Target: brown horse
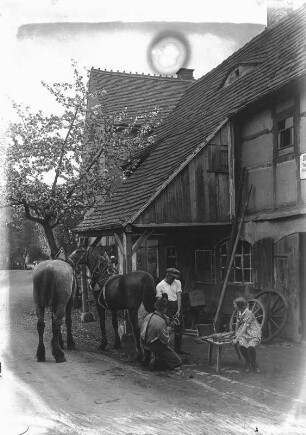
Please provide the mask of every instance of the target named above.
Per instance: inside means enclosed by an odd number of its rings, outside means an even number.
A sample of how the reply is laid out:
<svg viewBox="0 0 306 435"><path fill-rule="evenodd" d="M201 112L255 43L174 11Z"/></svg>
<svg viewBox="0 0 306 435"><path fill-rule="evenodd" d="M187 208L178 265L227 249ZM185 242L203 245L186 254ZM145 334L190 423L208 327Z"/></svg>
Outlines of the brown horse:
<svg viewBox="0 0 306 435"><path fill-rule="evenodd" d="M124 310L128 311L136 343L136 359L141 359L140 332L138 321L138 311L142 302L146 311L153 312L156 292L156 286L153 278L148 272L142 271L134 271L130 273L121 275L115 274L110 260L106 252L101 253L100 247L88 247L85 261L91 273L91 285L95 299L100 322L100 326L102 337L100 347L103 351L107 346L107 339L105 323L105 311L108 310L112 312L112 324L115 334L114 348L117 349L121 347L121 341L118 332L118 324L117 311ZM74 252L70 257L74 259Z"/></svg>
<svg viewBox="0 0 306 435"><path fill-rule="evenodd" d="M44 315L46 307L51 307L52 311L52 339L51 341L52 353L57 363L66 362L64 353L61 349L64 345L61 333L61 325L64 315L67 331L67 348L75 350L75 345L71 330L72 321L71 318L71 312L73 304L73 299L76 289L76 281L74 276L73 263L70 264L66 261L56 259L54 260L47 260L42 262L37 265L33 272L33 294L38 321L37 322L37 329L39 336L39 342L36 355L38 363L45 361L45 348L43 340L43 336L45 327L44 319Z"/></svg>

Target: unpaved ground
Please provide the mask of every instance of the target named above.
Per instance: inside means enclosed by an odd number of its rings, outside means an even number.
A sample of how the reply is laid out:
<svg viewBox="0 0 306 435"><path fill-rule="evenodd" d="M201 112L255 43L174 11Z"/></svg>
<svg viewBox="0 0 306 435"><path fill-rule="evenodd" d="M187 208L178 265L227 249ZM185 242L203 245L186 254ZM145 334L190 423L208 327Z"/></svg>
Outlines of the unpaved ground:
<svg viewBox="0 0 306 435"><path fill-rule="evenodd" d="M261 346L258 352L262 375L241 373L242 364L231 349L224 353L222 376L216 375L207 366L206 345L195 345L192 337L184 337L184 346L192 353L185 361L182 376L148 372L133 360L133 343L125 342L121 351L117 352L111 349L104 352L97 350L100 337L98 322L81 324L79 311L74 312L74 333L78 351L66 351L67 363L55 364L50 351L50 315L46 319L46 338L47 362L36 363L35 354L37 345L36 322L32 300L31 271L13 271L1 274L0 315L0 360L2 364L2 375L0 379L0 434L128 434L132 435L195 434L304 434L306 425L304 416L305 406L303 391L305 379L305 345L276 341L271 345Z"/></svg>

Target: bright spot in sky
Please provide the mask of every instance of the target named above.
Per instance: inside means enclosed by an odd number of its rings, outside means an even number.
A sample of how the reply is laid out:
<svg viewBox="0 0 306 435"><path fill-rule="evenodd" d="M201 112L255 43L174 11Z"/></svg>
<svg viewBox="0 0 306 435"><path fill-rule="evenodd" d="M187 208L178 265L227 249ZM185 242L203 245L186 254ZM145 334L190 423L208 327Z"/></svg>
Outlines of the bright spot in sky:
<svg viewBox="0 0 306 435"><path fill-rule="evenodd" d="M183 66L186 61L187 55L187 48L183 41L182 41L176 37L171 36L167 37L163 37L155 43L151 49L151 60L153 68L160 74L174 74Z"/></svg>

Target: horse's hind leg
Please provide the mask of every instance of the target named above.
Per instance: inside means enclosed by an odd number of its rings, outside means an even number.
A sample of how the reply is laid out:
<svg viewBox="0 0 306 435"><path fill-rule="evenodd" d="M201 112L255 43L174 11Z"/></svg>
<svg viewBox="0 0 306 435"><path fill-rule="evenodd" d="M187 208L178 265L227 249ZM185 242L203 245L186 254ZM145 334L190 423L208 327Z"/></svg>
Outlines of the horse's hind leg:
<svg viewBox="0 0 306 435"><path fill-rule="evenodd" d="M60 328L64 314L64 307L60 306L62 307L57 308L53 314L52 317L52 332L53 336L51 342L52 351L52 355L54 356L57 363L65 362L66 361L64 353L60 348L59 344L59 340Z"/></svg>
<svg viewBox="0 0 306 435"><path fill-rule="evenodd" d="M65 320L67 332L67 348L71 350L75 350L76 349L72 334L72 318L71 314L73 305L73 299L71 296L66 306L66 315Z"/></svg>
<svg viewBox="0 0 306 435"><path fill-rule="evenodd" d="M44 318L44 308L38 307L36 309L37 319L38 317L37 325L37 329L39 337L39 342L36 355L37 359L37 362L44 362L45 360L45 348L43 340L43 336L45 327Z"/></svg>
<svg viewBox="0 0 306 435"><path fill-rule="evenodd" d="M61 328L60 326L59 333L59 345L61 349L64 349L64 341L62 335Z"/></svg>
<svg viewBox="0 0 306 435"><path fill-rule="evenodd" d="M141 346L140 341L140 330L138 322L138 308L137 310L133 309L133 310L130 309L128 310L131 324L132 324L134 337L135 337L136 347L135 359L137 360L141 360L142 356Z"/></svg>
<svg viewBox="0 0 306 435"><path fill-rule="evenodd" d="M121 346L121 342L120 337L118 333L118 322L117 313L116 311L112 311L112 325L114 330L115 336L114 349L119 349Z"/></svg>

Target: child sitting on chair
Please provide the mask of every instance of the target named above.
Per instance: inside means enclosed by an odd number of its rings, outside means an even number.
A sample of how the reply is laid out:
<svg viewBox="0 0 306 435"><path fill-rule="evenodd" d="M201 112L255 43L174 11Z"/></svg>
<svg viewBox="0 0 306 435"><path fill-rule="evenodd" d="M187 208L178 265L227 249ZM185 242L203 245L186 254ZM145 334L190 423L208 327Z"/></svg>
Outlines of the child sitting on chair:
<svg viewBox="0 0 306 435"><path fill-rule="evenodd" d="M256 354L255 347L260 344L261 340L261 327L252 311L248 309L246 300L242 297L237 297L233 303L234 307L237 311L237 321L236 326L235 337L233 341L234 344L239 344L239 348L242 354L246 361L245 372L249 372L251 368L255 373L261 373L256 362Z"/></svg>

